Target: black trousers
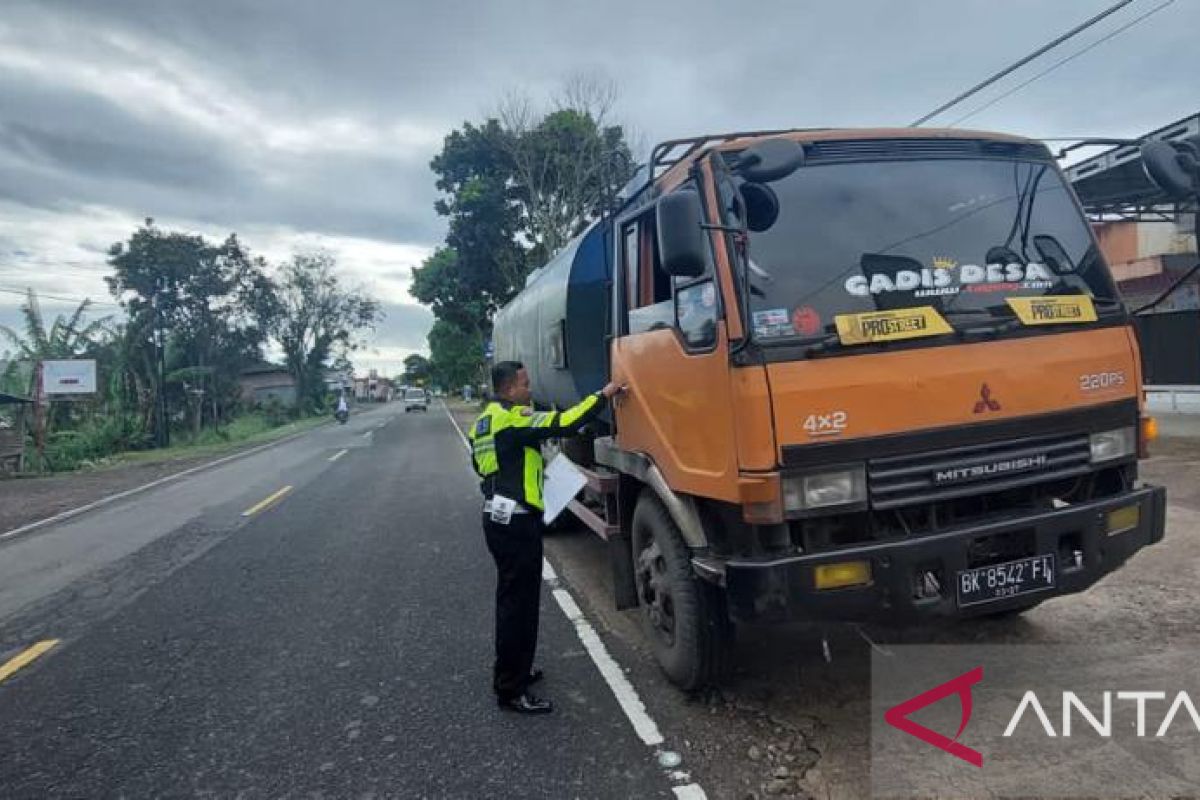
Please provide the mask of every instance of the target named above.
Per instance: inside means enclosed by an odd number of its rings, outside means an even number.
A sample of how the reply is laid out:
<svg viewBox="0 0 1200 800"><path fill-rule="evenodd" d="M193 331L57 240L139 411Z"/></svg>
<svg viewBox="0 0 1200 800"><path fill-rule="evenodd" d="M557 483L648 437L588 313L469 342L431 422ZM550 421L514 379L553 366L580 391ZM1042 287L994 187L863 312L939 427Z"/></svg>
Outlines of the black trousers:
<svg viewBox="0 0 1200 800"><path fill-rule="evenodd" d="M487 515L483 519L483 527L488 548L496 562L497 576L495 619L495 659L493 673L493 688L499 698L508 699L523 693L533 665L538 633L543 548L541 514L535 513L513 514L508 525L493 523Z"/></svg>

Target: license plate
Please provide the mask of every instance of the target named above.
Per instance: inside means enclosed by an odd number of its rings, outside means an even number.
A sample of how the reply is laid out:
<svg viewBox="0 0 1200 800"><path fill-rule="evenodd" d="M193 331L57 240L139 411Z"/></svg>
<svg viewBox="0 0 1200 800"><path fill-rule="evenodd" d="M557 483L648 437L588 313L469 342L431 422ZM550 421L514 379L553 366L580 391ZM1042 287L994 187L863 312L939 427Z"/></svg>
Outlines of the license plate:
<svg viewBox="0 0 1200 800"><path fill-rule="evenodd" d="M1004 599L1054 588L1056 584L1056 565L1054 555L1045 554L1009 562L961 571L957 577L958 605L962 607Z"/></svg>

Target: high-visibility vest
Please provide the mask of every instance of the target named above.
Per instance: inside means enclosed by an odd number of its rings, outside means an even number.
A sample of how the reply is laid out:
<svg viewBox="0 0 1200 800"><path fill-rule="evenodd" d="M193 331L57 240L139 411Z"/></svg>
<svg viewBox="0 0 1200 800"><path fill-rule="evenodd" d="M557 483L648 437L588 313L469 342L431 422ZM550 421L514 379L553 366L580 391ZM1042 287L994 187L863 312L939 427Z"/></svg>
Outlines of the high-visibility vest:
<svg viewBox="0 0 1200 800"><path fill-rule="evenodd" d="M521 501L528 507L538 510L543 510L542 492L544 463L540 449L537 445L523 447L519 474L502 474L495 446L495 436L507 428L572 427L599 403L599 395L589 395L579 404L563 412L537 412L527 406L506 406L494 401L488 404L472 426L468 437L472 447L473 466L481 478L492 483L493 492Z"/></svg>

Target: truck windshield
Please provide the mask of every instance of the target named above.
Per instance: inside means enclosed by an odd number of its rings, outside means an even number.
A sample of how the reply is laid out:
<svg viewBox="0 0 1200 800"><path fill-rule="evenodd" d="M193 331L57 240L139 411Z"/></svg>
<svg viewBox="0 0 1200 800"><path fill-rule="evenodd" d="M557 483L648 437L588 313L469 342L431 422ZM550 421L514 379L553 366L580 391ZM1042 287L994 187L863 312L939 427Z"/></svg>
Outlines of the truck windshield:
<svg viewBox="0 0 1200 800"><path fill-rule="evenodd" d="M1055 167L1048 162L980 158L857 162L804 167L770 186L779 198L780 216L767 231L750 234L749 245L752 323L755 339L764 343L826 338L836 330L835 316L930 307L956 329L966 325L1015 325L1010 299L1059 295L1088 296L1099 313L1119 307L1115 288L1084 219Z"/></svg>

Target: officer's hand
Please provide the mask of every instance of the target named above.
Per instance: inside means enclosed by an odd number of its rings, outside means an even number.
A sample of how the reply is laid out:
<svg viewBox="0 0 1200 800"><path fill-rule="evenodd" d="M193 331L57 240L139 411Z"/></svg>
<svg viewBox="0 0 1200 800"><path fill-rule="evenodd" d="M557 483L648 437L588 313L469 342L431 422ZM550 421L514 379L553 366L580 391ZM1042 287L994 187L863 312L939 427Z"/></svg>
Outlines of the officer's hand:
<svg viewBox="0 0 1200 800"><path fill-rule="evenodd" d="M626 386L612 382L608 382L601 390L601 394L607 399L610 399L626 390Z"/></svg>

